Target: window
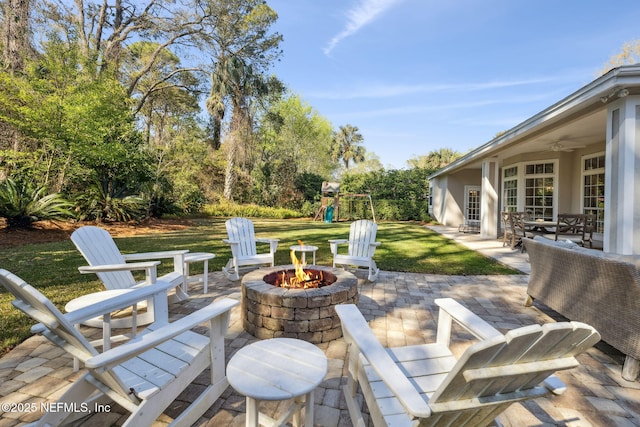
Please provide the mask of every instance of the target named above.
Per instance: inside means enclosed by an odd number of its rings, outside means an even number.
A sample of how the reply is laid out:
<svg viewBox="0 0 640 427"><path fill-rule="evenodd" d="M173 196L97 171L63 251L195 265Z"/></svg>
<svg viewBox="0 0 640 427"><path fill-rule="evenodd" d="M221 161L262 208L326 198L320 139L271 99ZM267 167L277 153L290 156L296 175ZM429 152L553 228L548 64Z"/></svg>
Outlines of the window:
<svg viewBox="0 0 640 427"><path fill-rule="evenodd" d="M530 214L532 219L553 220L554 210L554 194L555 172L556 167L554 162L543 163L525 164L524 190L525 196L524 210Z"/></svg>
<svg viewBox="0 0 640 427"><path fill-rule="evenodd" d="M517 211L518 181L518 166L514 166L503 169L503 210L513 212Z"/></svg>
<svg viewBox="0 0 640 427"><path fill-rule="evenodd" d="M596 227L595 232L602 233L604 230L604 202L605 180L605 156L603 152L594 156L588 157L583 157L583 168L582 172L583 178L583 213L595 215L595 223Z"/></svg>

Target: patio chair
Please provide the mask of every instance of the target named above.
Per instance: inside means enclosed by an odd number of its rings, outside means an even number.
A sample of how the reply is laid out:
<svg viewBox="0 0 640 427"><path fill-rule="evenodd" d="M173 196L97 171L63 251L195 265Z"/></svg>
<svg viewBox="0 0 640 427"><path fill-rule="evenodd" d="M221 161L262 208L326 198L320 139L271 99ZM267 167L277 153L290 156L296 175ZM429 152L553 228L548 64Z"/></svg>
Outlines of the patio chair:
<svg viewBox="0 0 640 427"><path fill-rule="evenodd" d="M189 250L178 250L129 254L122 254L109 233L104 229L93 226L85 226L79 228L72 233L71 240L90 266L78 267L81 273L95 273L101 281L107 290L130 289L153 284L160 280L172 283L175 290L170 296L171 302L187 299L188 295L184 291L186 287L186 278L184 272L184 258ZM174 270L157 279L156 268L157 262L148 261L161 259L173 259ZM147 312L137 316L137 325L145 325L154 321L153 306L147 305ZM130 327L132 323L131 318L112 319L112 328ZM138 283L131 272L137 270L145 270L145 281ZM99 319L93 319L84 323L90 326L101 327L102 323ZM139 261L137 262L127 263L127 261Z"/></svg>
<svg viewBox="0 0 640 427"><path fill-rule="evenodd" d="M512 230L511 249L516 249L514 248L520 247L522 253L525 249L522 241L526 238L534 238L534 233L529 230L525 223L526 213L524 212L511 212Z"/></svg>
<svg viewBox="0 0 640 427"><path fill-rule="evenodd" d="M261 265L268 264L273 267L279 239L265 238L257 238L255 234L253 222L246 218L236 217L230 219L225 223L228 235L228 239L223 239L223 242L231 246L232 257L222 269L227 278L233 281L239 280L239 267L251 265ZM269 253L258 253L257 248L257 243L269 243Z"/></svg>
<svg viewBox="0 0 640 427"><path fill-rule="evenodd" d="M68 314L63 314L41 293L18 277L5 270L0 270L0 282L15 298L13 305L40 323L32 327L32 332L41 334L71 355L80 359L88 370L77 378L62 395L52 409L37 421L36 425L56 426L87 415L87 412L76 408L87 408L89 412L98 406L114 401L131 413L122 426L150 426L191 382L209 368L206 386L187 408L174 421L174 425L193 425L218 398L228 386L225 369L224 335L228 327L230 311L239 302L229 299L222 299L172 323L160 322L152 324L136 338L100 354L73 325L121 307L125 307L152 295L157 309L167 307L166 289L172 285L168 283L140 288L122 295ZM189 330L204 322L208 323L209 337Z"/></svg>
<svg viewBox="0 0 640 427"><path fill-rule="evenodd" d="M343 239L329 240L331 251L333 255L333 268L337 265L353 265L368 268L368 280L373 281L377 280L379 274L379 270L373 258L376 248L382 243L376 242L377 224L369 220L356 220L350 226L350 233L348 239ZM339 254L339 244L348 243L347 254Z"/></svg>
<svg viewBox="0 0 640 427"><path fill-rule="evenodd" d="M566 387L552 372L579 366L575 357L598 342L601 337L593 328L583 323L569 322L527 326L510 331L504 335L451 298L434 300L440 308L436 343L384 349L355 305L338 305L335 310L340 318L345 338L350 345L347 383L343 388L353 426L365 426L355 394L359 383L374 426L487 426L512 403L545 395L550 392L557 394L564 392ZM481 341L471 345L457 360L449 348L453 320Z"/></svg>
<svg viewBox="0 0 640 427"><path fill-rule="evenodd" d="M503 211L501 214L502 223L503 237L503 247L508 245L513 246L512 242L513 238L513 225L511 216L511 212L507 211Z"/></svg>
<svg viewBox="0 0 640 427"><path fill-rule="evenodd" d="M596 229L596 219L595 215L589 214L585 214L585 217L583 231L583 236L580 244L584 247L588 247L593 249L594 247L599 246L599 242L594 240L594 233Z"/></svg>
<svg viewBox="0 0 640 427"><path fill-rule="evenodd" d="M585 246L585 242L591 242L592 238L594 220L593 215L579 214L558 214L556 227L554 237L554 241L563 240L570 240L579 245Z"/></svg>

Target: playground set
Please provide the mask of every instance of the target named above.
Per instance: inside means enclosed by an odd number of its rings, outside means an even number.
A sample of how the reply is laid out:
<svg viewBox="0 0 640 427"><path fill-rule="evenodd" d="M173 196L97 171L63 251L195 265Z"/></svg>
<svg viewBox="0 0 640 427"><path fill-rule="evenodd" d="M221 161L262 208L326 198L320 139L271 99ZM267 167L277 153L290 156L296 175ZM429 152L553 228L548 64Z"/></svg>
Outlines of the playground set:
<svg viewBox="0 0 640 427"><path fill-rule="evenodd" d="M358 194L340 193L340 183L324 181L322 185L321 194L321 205L313 220L325 220L325 222L337 222L341 220L366 219L367 213L366 205L368 202L371 215L371 220L375 222L375 214L371 196L370 194Z"/></svg>

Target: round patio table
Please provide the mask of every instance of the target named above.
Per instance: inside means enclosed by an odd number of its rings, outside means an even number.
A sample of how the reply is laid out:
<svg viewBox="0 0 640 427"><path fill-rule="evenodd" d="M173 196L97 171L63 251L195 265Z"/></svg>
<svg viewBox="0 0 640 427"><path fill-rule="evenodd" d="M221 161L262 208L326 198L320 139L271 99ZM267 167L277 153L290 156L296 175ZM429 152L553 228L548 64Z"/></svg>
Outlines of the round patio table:
<svg viewBox="0 0 640 427"><path fill-rule="evenodd" d="M300 425L301 410L304 405L304 418L306 427L312 427L314 415L314 390L323 380L327 371L327 359L324 353L314 345L302 340L290 338L274 338L253 343L237 351L227 365L227 377L230 384L236 391L246 396L246 426L256 427L260 424L277 426L284 425L290 417L294 416L294 425ZM259 404L261 400L274 401L293 399L293 403L280 419L275 420L259 412Z"/></svg>
<svg viewBox="0 0 640 427"><path fill-rule="evenodd" d="M297 252L301 252L301 261L302 263L306 263L306 254L307 252L311 252L313 256L313 265L315 265L316 261L316 252L319 248L317 246L307 245L295 245L290 247L290 250L293 251Z"/></svg>

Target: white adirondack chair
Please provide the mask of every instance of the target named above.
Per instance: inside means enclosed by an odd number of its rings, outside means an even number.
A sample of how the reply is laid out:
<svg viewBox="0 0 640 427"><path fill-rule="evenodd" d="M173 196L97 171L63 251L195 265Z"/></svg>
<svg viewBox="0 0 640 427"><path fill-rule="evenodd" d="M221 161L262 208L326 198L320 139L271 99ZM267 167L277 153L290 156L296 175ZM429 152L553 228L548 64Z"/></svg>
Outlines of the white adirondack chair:
<svg viewBox="0 0 640 427"><path fill-rule="evenodd" d="M73 408L87 408L91 410L98 404L106 405L114 401L131 413L122 426L149 426L177 397L187 386L207 368L211 370L207 386L188 408L175 419L172 425L192 425L217 399L228 386L225 369L224 335L228 327L230 311L239 302L229 299L222 299L173 323L157 322L130 341L100 354L73 325L153 296L157 308L167 307L166 291L171 285L167 283L136 289L123 295L68 314L63 314L37 290L6 270L0 270L0 283L17 298L11 303L40 323L32 327L32 332L41 334L83 362L87 371L72 384L52 407L55 411L46 413L34 424L40 426L56 426L87 415L87 413ZM208 322L209 337L189 330L204 322Z"/></svg>
<svg viewBox="0 0 640 427"><path fill-rule="evenodd" d="M597 343L601 336L590 326L577 322L569 322L527 326L510 331L504 335L452 299L435 299L440 308L436 343L384 349L355 305L337 305L336 311L340 317L345 338L350 345L349 356L348 380L343 389L354 427L365 425L355 396L358 382L361 386L374 426L487 426L494 422L499 423L495 418L514 402L539 397L551 392L561 394L567 387L552 373L578 366L575 356ZM458 360L449 349L453 319L480 340L466 349Z"/></svg>
<svg viewBox="0 0 640 427"><path fill-rule="evenodd" d="M331 251L333 255L333 268L337 265L353 265L368 268L368 280L373 281L377 280L379 274L379 270L373 258L376 248L380 245L380 242L376 242L377 224L369 220L356 220L350 226L350 233L348 239L329 240ZM348 243L347 254L338 254L338 245Z"/></svg>
<svg viewBox="0 0 640 427"><path fill-rule="evenodd" d="M189 250L178 250L130 254L121 254L112 237L106 230L93 226L85 226L79 228L72 233L71 240L89 264L78 269L82 273L95 273L102 282L107 290L120 289L129 289L156 283L156 281L163 281L172 283L175 290L170 296L170 301L179 301L189 298L185 292L187 279L184 270L184 258ZM174 271L157 278L156 269L157 262L143 260L158 260L160 259L173 259ZM148 305L146 312L137 316L137 325L145 325L154 321L153 305ZM111 324L114 328L131 327L131 318L112 319ZM131 271L145 270L145 281L140 283L136 281ZM92 319L84 323L96 327L101 327L101 321L97 319ZM128 264L127 261L137 261Z"/></svg>
<svg viewBox="0 0 640 427"><path fill-rule="evenodd" d="M239 280L239 267L243 266L268 264L274 267L274 257L277 250L279 239L265 238L256 238L254 228L253 222L247 218L235 217L225 222L228 235L228 239L223 239L223 242L231 246L232 257L222 269L227 278L234 281ZM257 243L269 243L269 253L257 253Z"/></svg>

